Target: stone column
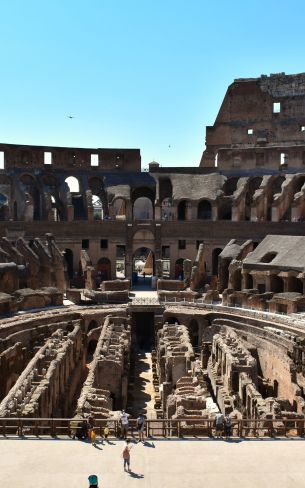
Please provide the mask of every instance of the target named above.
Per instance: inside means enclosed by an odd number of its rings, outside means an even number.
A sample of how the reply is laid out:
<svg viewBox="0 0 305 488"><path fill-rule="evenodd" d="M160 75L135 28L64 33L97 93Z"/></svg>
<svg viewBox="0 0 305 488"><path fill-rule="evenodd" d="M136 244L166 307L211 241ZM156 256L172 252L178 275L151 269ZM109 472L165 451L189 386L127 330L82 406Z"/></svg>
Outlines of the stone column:
<svg viewBox="0 0 305 488"><path fill-rule="evenodd" d="M218 219L218 207L216 203L215 202L212 206L212 221L217 221Z"/></svg>
<svg viewBox="0 0 305 488"><path fill-rule="evenodd" d="M126 201L126 221L128 222L132 222L132 204L129 200L127 203Z"/></svg>
<svg viewBox="0 0 305 488"><path fill-rule="evenodd" d="M161 220L162 218L162 209L161 205L159 201L156 201L155 203L154 212L154 216L155 220Z"/></svg>
<svg viewBox="0 0 305 488"><path fill-rule="evenodd" d="M68 205L67 208L67 220L68 222L72 222L74 219L74 206L72 205Z"/></svg>

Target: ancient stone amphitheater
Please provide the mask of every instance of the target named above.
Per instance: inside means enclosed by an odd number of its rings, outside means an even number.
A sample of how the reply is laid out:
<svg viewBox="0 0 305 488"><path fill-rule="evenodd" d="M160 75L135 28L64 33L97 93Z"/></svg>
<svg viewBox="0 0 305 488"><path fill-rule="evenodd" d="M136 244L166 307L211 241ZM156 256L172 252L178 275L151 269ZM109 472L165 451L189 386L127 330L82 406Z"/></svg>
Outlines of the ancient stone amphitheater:
<svg viewBox="0 0 305 488"><path fill-rule="evenodd" d="M305 406L305 226L305 74L287 75L282 73L255 79L238 79L229 87L213 127L207 127L206 146L199 167L166 168L153 161L147 171L141 171L140 150L94 149L0 145L0 262L0 434L72 434L81 419L94 415L98 426L109 425L112 434L118 434L120 411L125 408L133 420L142 411L147 417L147 435L214 435L214 417L218 412L231 415L234 435L303 435Z"/></svg>

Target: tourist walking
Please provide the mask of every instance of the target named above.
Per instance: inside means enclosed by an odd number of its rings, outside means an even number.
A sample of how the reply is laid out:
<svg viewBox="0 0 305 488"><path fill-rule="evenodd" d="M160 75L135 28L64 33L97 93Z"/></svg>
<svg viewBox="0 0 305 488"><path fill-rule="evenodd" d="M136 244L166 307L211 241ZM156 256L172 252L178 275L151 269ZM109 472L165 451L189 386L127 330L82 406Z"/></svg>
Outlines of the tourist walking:
<svg viewBox="0 0 305 488"><path fill-rule="evenodd" d="M121 426L121 436L123 439L127 439L127 435L129 427L129 414L124 411L126 410L122 410L121 417L120 416Z"/></svg>
<svg viewBox="0 0 305 488"><path fill-rule="evenodd" d="M215 419L216 437L221 437L223 432L224 424L224 417L222 413L220 412L219 411L216 415Z"/></svg>
<svg viewBox="0 0 305 488"><path fill-rule="evenodd" d="M132 447L129 443L129 440L127 440L122 454L124 466L124 471L126 471L126 466L129 473L130 471L130 451Z"/></svg>
<svg viewBox="0 0 305 488"><path fill-rule="evenodd" d="M231 437L232 433L232 424L231 417L227 414L224 419L224 431L226 439L227 440Z"/></svg>
<svg viewBox="0 0 305 488"><path fill-rule="evenodd" d="M137 424L137 429L139 437L139 443L140 441L144 442L144 434L145 422L145 418L143 414L141 413L136 420Z"/></svg>
<svg viewBox="0 0 305 488"><path fill-rule="evenodd" d="M95 422L95 418L93 414L90 414L87 420L88 426L88 436L91 441L92 431L94 430Z"/></svg>
<svg viewBox="0 0 305 488"><path fill-rule="evenodd" d="M104 427L103 434L105 441L109 442L108 441L109 432L109 428L108 424Z"/></svg>

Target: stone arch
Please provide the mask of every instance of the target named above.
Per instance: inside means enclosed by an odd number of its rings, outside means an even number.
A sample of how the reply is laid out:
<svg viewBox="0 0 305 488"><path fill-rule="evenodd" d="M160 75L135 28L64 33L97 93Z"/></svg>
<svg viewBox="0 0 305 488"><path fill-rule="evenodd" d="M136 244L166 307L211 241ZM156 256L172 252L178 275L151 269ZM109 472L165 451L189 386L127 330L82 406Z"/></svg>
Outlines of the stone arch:
<svg viewBox="0 0 305 488"><path fill-rule="evenodd" d="M107 195L105 191L104 184L102 178L97 176L95 176L88 179L88 187L91 191L93 198L95 195L97 200L98 198L100 202L99 204L100 210L99 212L102 218L103 219L109 216L109 212ZM93 202L93 207L94 205L94 200Z"/></svg>
<svg viewBox="0 0 305 488"><path fill-rule="evenodd" d="M164 322L172 325L176 324L180 325L180 323L178 319L174 316L168 316L170 317L166 317Z"/></svg>
<svg viewBox="0 0 305 488"><path fill-rule="evenodd" d="M235 270L234 270L230 278L231 287L236 291L241 291L242 287L242 280L241 269L239 268Z"/></svg>
<svg viewBox="0 0 305 488"><path fill-rule="evenodd" d="M142 229L138 230L134 233L133 238L133 252L140 248L145 247L152 251L153 252L155 252L155 237L154 233L150 230L146 229Z"/></svg>
<svg viewBox="0 0 305 488"><path fill-rule="evenodd" d="M41 196L36 179L31 175L26 173L22 175L21 174L20 179L21 183L25 186L26 190L26 191L31 197L34 209L33 210L33 219L36 220L40 220L41 216Z"/></svg>
<svg viewBox="0 0 305 488"><path fill-rule="evenodd" d="M171 199L173 194L172 183L169 177L160 177L159 180L159 200L162 201L167 198Z"/></svg>
<svg viewBox="0 0 305 488"><path fill-rule="evenodd" d="M71 196L72 204L74 208L74 220L86 220L87 215L85 206L84 201L84 196L81 191L79 179L74 176L69 176L65 179L65 183L68 185Z"/></svg>
<svg viewBox="0 0 305 488"><path fill-rule="evenodd" d="M188 220L188 209L190 205L190 202L187 200L182 200L178 203L177 210L177 216L180 221Z"/></svg>
<svg viewBox="0 0 305 488"><path fill-rule="evenodd" d="M94 194L92 194L92 198L93 214L93 219L96 220L103 220L103 207L102 202L99 196Z"/></svg>
<svg viewBox="0 0 305 488"><path fill-rule="evenodd" d="M272 292L277 293L282 293L284 290L284 283L283 279L279 276L275 275L271 275L273 276L270 276L270 287Z"/></svg>
<svg viewBox="0 0 305 488"><path fill-rule="evenodd" d="M297 175L293 180L292 185L293 183L293 193L294 195L300 192L305 182L305 175Z"/></svg>
<svg viewBox="0 0 305 488"><path fill-rule="evenodd" d="M112 206L114 210L114 218L117 220L126 220L126 201L125 199L121 197L118 197L114 199L112 203Z"/></svg>
<svg viewBox="0 0 305 488"><path fill-rule="evenodd" d="M246 273L248 274L245 274L245 289L253 289L253 278L251 274L250 273Z"/></svg>
<svg viewBox="0 0 305 488"><path fill-rule="evenodd" d="M212 218L212 207L211 203L207 200L201 200L198 205L198 207L197 218L200 220L211 220Z"/></svg>
<svg viewBox="0 0 305 488"><path fill-rule="evenodd" d="M260 186L262 182L263 178L264 177L254 177L249 179L246 192L245 199L245 221L249 221L251 217L251 206L253 202L253 197L256 191Z"/></svg>
<svg viewBox="0 0 305 488"><path fill-rule="evenodd" d="M218 276L218 260L219 256L222 251L222 249L220 248L214 248L212 252L212 275L217 276Z"/></svg>
<svg viewBox="0 0 305 488"><path fill-rule="evenodd" d="M154 210L152 201L149 198L145 197L139 197L134 201L133 208L133 219L136 220L153 220L154 216Z"/></svg>
<svg viewBox="0 0 305 488"><path fill-rule="evenodd" d="M74 176L69 176L65 178L65 181L69 188L69 191L72 193L79 193L80 191L80 186L78 178L77 178Z"/></svg>
<svg viewBox="0 0 305 488"><path fill-rule="evenodd" d="M140 187L133 190L131 195L133 215L133 220L154 220L154 210L155 194L155 190L148 187Z"/></svg>
<svg viewBox="0 0 305 488"><path fill-rule="evenodd" d="M150 248L143 245L135 250L133 253L133 260L132 258L133 265L132 269L134 273L149 275L155 275L155 259L154 252Z"/></svg>
<svg viewBox="0 0 305 488"><path fill-rule="evenodd" d="M232 204L230 200L221 200L219 204L218 211L218 219L221 220L231 220L232 218Z"/></svg>
<svg viewBox="0 0 305 488"><path fill-rule="evenodd" d="M237 188L237 184L239 179L239 177L229 177L225 182L222 188L223 192L225 196L231 196L235 192Z"/></svg>
<svg viewBox="0 0 305 488"><path fill-rule="evenodd" d="M291 292L295 292L303 294L303 284L302 280L298 279L297 277L291 276L288 279L288 291Z"/></svg>
<svg viewBox="0 0 305 488"><path fill-rule="evenodd" d="M58 180L56 176L48 173L42 176L42 180L43 184L51 188L55 188L58 184Z"/></svg>
<svg viewBox="0 0 305 488"><path fill-rule="evenodd" d="M97 273L101 280L103 281L107 281L111 279L111 263L110 259L106 257L103 257L99 259L97 263Z"/></svg>
<svg viewBox="0 0 305 488"><path fill-rule="evenodd" d="M168 197L166 198L164 198L161 202L161 219L164 220L172 220L172 199Z"/></svg>
<svg viewBox="0 0 305 488"><path fill-rule="evenodd" d="M272 206L275 194L281 193L282 187L282 185L285 180L285 176L281 175L277 175L271 180L267 188L267 203L266 216L266 220L271 221L272 215Z"/></svg>

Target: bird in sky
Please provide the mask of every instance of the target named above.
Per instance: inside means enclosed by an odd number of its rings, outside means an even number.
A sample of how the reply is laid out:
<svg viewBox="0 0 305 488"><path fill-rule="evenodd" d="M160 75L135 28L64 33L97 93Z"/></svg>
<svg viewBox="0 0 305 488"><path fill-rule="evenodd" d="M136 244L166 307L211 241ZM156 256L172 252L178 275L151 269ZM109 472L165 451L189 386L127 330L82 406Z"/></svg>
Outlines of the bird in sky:
<svg viewBox="0 0 305 488"><path fill-rule="evenodd" d="M75 116L69 115L67 115L67 118L71 119L75 118Z"/></svg>

